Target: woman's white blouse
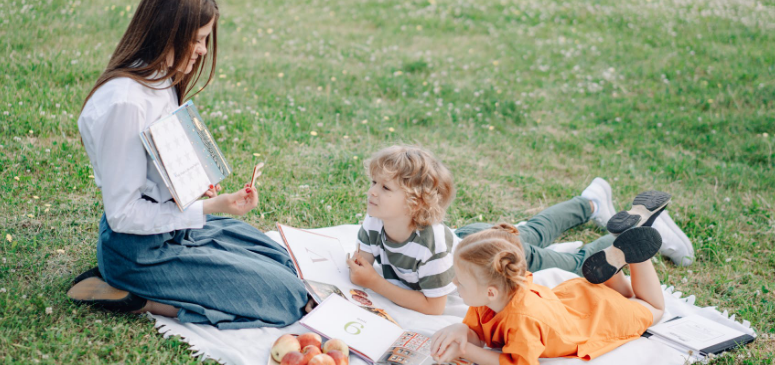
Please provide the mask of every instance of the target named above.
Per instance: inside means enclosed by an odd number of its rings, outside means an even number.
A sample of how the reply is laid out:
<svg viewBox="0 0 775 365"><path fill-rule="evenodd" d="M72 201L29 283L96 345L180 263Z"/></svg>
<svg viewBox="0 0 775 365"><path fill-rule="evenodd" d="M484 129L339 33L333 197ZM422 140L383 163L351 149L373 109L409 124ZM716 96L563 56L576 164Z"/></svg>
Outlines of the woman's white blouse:
<svg viewBox="0 0 775 365"><path fill-rule="evenodd" d="M113 231L140 235L149 235L189 228L202 228L205 222L202 200L196 201L182 213L171 199L171 195L163 180L142 144L140 133L152 123L174 111L179 106L173 88L157 90L147 87L129 78L117 78L106 83L97 90L86 104L78 120L78 125L86 150L94 169L95 182L101 190L107 222ZM143 198L143 194L159 202L154 203ZM161 87L169 87L170 81L157 84Z"/></svg>

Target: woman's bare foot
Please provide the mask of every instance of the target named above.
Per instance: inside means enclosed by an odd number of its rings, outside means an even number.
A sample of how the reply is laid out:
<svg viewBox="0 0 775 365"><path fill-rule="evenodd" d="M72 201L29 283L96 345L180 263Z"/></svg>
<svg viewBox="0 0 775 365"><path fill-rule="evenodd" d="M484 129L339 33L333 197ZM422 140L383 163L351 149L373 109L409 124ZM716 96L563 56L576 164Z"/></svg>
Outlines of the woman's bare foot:
<svg viewBox="0 0 775 365"><path fill-rule="evenodd" d="M309 299L304 309L305 313L310 313L317 305L312 298L309 298Z"/></svg>
<svg viewBox="0 0 775 365"><path fill-rule="evenodd" d="M172 318L176 318L179 310L180 309L173 306L152 301L148 300L145 306L139 310L130 312L132 313L141 314L147 312L154 314Z"/></svg>

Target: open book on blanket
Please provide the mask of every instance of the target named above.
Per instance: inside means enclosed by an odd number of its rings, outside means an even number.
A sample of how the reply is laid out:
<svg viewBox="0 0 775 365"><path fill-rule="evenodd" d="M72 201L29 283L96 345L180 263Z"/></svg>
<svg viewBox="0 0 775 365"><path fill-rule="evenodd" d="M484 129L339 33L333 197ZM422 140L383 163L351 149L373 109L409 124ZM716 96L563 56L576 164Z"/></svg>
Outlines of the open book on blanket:
<svg viewBox="0 0 775 365"><path fill-rule="evenodd" d="M299 321L302 325L328 339L335 338L343 340L350 348L351 352L373 364L406 365L426 365L437 364L430 355L431 343L430 338L413 332L405 331L398 326L373 313L366 310L339 296L331 295L311 312ZM453 364L458 365L472 365L470 361L459 359Z"/></svg>
<svg viewBox="0 0 775 365"><path fill-rule="evenodd" d="M337 238L331 237L277 223L278 230L295 265L298 275L303 281L309 293L318 304L333 294L358 305L369 311L398 325L388 313L398 306L388 299L378 294L355 285L349 280L349 269L346 263L346 255L355 253L353 249L346 249Z"/></svg>
<svg viewBox="0 0 775 365"><path fill-rule="evenodd" d="M754 341L754 337L737 330L695 314L685 317L677 317L649 328L644 336L667 345L699 361L709 354L718 354L749 343Z"/></svg>
<svg viewBox="0 0 775 365"><path fill-rule="evenodd" d="M160 174L178 207L182 211L201 197L208 190L210 185L216 185L232 172L228 164L192 101L188 101L169 115L160 119L141 132L140 136L145 148Z"/></svg>

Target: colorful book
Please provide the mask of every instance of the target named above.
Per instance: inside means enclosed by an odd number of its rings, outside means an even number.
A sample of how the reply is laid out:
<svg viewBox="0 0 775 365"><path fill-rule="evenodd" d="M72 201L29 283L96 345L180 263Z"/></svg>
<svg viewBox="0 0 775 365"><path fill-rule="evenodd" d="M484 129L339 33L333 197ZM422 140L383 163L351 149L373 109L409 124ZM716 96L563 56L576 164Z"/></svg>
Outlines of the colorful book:
<svg viewBox="0 0 775 365"><path fill-rule="evenodd" d="M153 123L140 134L144 146L164 181L178 207L182 211L201 197L208 190L210 185L216 185L231 173L231 169L226 161L224 156L201 117L192 101L188 101L169 115Z"/></svg>

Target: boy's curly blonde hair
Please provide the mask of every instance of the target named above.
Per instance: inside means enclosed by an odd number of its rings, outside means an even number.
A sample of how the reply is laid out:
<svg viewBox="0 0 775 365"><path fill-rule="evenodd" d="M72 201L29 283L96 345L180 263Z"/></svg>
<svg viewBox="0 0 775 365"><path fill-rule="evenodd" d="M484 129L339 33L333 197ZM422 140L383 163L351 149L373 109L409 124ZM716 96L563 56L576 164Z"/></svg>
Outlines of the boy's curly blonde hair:
<svg viewBox="0 0 775 365"><path fill-rule="evenodd" d="M367 170L370 177L378 176L389 179L395 179L400 187L406 194L407 199L406 203L410 212L414 227L423 227L442 222L447 209L455 197L455 190L451 173L444 165L429 152L417 146L395 145L383 149L375 153L366 163Z"/></svg>

